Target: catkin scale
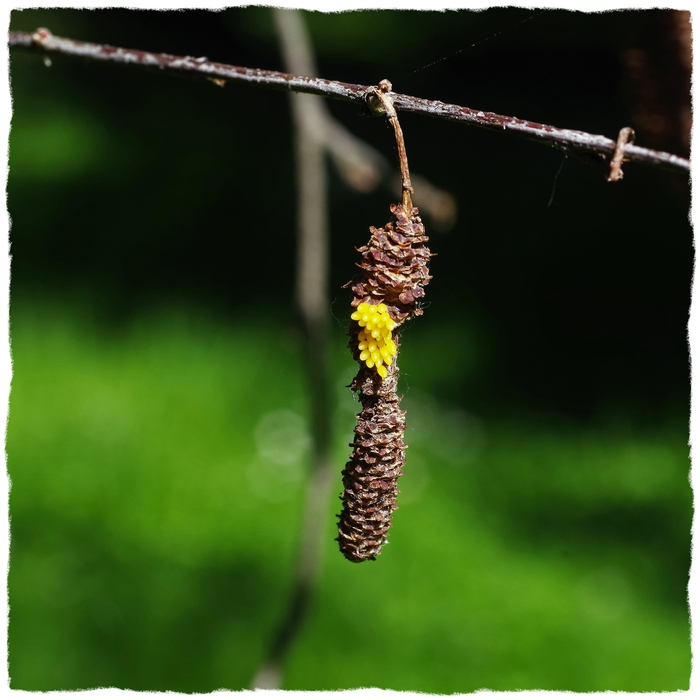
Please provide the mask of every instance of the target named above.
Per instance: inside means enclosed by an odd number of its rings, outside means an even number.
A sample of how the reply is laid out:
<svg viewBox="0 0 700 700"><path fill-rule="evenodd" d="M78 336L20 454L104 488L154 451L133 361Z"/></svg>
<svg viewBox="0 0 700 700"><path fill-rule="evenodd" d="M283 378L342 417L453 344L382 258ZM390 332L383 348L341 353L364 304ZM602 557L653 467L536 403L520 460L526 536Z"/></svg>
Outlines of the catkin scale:
<svg viewBox="0 0 700 700"><path fill-rule="evenodd" d="M386 376L381 376L376 366L367 366L368 358L361 358L358 336L362 328L355 319L350 326L350 348L360 367L350 387L358 396L363 409L358 414L351 454L343 472L342 511L339 516L338 537L341 552L349 561L358 562L375 559L386 540L398 494L397 479L402 475L405 462L405 412L400 409L400 398L397 394L398 368L394 357L391 364L384 364ZM407 212L402 203L391 206L392 220L382 228L370 227L371 236L367 245L357 249L362 254L362 262L358 263L361 273L349 284L354 294L352 305L356 310L363 303L378 306L384 304L389 315L397 325L392 331L391 338L398 354L400 323L423 313L417 302L424 296L424 286L429 283L428 264L431 253L425 245L428 240L416 207Z"/></svg>

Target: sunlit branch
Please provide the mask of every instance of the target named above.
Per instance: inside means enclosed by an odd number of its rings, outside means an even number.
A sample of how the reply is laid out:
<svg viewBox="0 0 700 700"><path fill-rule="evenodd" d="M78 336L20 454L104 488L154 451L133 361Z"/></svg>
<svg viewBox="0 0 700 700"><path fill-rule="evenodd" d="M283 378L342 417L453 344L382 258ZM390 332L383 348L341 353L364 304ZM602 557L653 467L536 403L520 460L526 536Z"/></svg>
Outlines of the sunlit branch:
<svg viewBox="0 0 700 700"><path fill-rule="evenodd" d="M11 32L9 36L9 46L50 54L58 54L156 69L168 73L193 76L209 80L219 85L229 82L311 94L364 104L370 87L317 78L305 77L281 72L234 66L210 61L205 57L176 56L90 43L54 36L48 29L38 29L35 33ZM407 95L390 93L395 110L412 112L489 129L516 134L562 150L572 155L596 159L609 170L609 164L616 148L616 141L601 135L540 124L535 122ZM645 162L665 169L686 172L690 171L690 160L668 153L644 148L628 143L624 149L624 159L628 161Z"/></svg>

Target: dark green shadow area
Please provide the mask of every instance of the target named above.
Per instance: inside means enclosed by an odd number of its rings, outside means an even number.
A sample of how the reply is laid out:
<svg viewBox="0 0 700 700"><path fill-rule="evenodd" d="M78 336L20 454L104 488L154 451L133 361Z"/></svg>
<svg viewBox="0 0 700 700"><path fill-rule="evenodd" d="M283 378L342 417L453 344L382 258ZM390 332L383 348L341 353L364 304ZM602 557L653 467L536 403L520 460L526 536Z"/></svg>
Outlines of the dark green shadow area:
<svg viewBox="0 0 700 700"><path fill-rule="evenodd" d="M110 686L147 690L209 691L221 687L240 689L249 685L289 585L308 451L308 431L295 335L263 311L235 324L190 312L154 311L118 334L98 331L86 320L54 305L13 308L14 378L8 437L12 524L10 665L13 688L41 690ZM690 658L686 594L691 509L687 452L681 423L641 436L618 428L557 425L532 415L516 422L478 416L417 389L407 392L409 459L391 540L378 562L356 567L339 558L329 523L325 571L310 620L288 663L287 688L312 689L374 686L435 692L464 692L477 689L670 690L687 686ZM353 400L344 387L350 366L338 375L338 465L343 464L351 431ZM368 648L382 648L382 664L367 663Z"/></svg>

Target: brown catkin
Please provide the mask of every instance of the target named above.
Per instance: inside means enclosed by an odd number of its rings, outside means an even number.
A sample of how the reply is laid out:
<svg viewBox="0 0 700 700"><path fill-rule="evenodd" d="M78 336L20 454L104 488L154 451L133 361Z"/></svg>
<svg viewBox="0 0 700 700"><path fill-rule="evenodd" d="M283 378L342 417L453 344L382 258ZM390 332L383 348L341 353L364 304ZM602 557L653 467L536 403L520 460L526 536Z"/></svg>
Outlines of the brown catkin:
<svg viewBox="0 0 700 700"><path fill-rule="evenodd" d="M375 559L386 539L393 511L397 509L397 479L402 474L405 461L405 412L399 408L400 398L397 394L398 368L395 361L386 367L386 377L381 377L377 370L359 359L358 336L361 328L357 321L352 321L350 329L350 349L361 366L350 388L357 393L363 408L358 415L351 456L343 472L342 510L338 525L340 550L347 559L354 562ZM371 227L370 242L357 250L362 254L361 273L350 283L354 296L352 305L355 309L363 302L374 305L385 304L390 317L398 324L423 313L417 302L424 296L424 286L429 283L428 264L431 253L424 244L428 239L416 207L407 212L401 203L391 206L392 220L382 228ZM399 336L398 327L392 331L392 339L398 348Z"/></svg>

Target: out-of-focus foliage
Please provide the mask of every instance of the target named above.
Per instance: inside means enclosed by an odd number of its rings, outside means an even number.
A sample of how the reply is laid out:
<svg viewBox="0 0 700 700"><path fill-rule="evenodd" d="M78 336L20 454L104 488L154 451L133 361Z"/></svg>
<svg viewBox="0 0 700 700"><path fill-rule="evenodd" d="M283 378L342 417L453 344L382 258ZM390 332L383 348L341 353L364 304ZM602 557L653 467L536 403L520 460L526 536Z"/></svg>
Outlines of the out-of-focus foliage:
<svg viewBox="0 0 700 700"><path fill-rule="evenodd" d="M12 388L7 444L12 524L10 671L13 688L33 690L103 687L192 691L249 687L289 592L308 465L307 397L292 304L295 217L291 130L285 93L203 83L58 57L46 68L40 56L11 51L13 106L8 204L12 220ZM632 164L616 186L582 163L563 159L541 145L406 114L402 119L412 169L454 193L460 206L457 229L430 241L435 257L426 313L402 335L401 371L408 423L408 461L390 543L377 562L352 566L337 554L330 505L324 570L309 620L286 665L285 688L311 689L368 686L435 692L528 688L648 691L688 687L690 656L686 593L692 501L687 477L688 367L686 325L693 258L685 181ZM388 77L399 91L613 136L633 119L621 56L657 18L653 13L543 13L526 22L528 9L484 12L307 14L322 77L368 84ZM14 11L11 29L28 31L45 25L58 35L265 68L282 68L268 9L248 8L219 13L52 10ZM383 191L362 198L331 180L331 277L337 405L337 492L356 406L346 387L354 372L344 336L350 314L345 290L369 225L387 221L389 199ZM392 156L392 134L381 120L360 118L356 106L330 102L330 108L353 132Z"/></svg>
<svg viewBox="0 0 700 700"><path fill-rule="evenodd" d="M309 437L297 342L287 324L262 323L260 313L224 323L201 313L153 311L117 334L94 332L89 314L76 321L56 306L17 306L13 332L15 371L8 449L13 484L10 652L12 687L35 690L104 686L198 691L249 686L272 626L283 607L295 549ZM418 390L409 393L408 464L390 543L377 562L358 567L338 555L329 516L325 572L311 618L288 663L287 688L313 689L373 686L436 692L466 692L482 687L650 691L686 687L689 667L688 624L684 595L690 509L683 431L669 426L642 435L628 430L560 425L555 429L536 417L513 424L483 419ZM347 370L338 375L338 465L346 455L354 405L345 389Z"/></svg>

